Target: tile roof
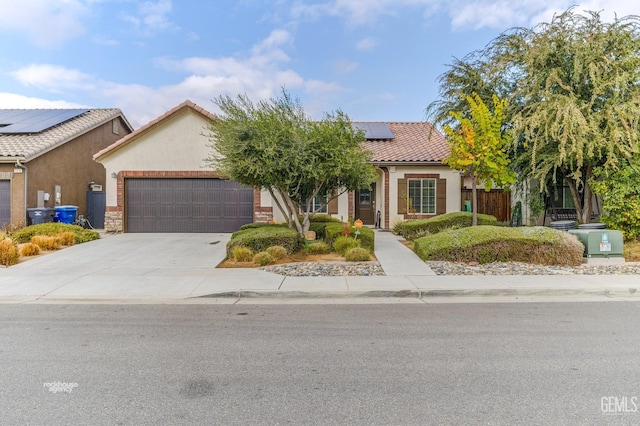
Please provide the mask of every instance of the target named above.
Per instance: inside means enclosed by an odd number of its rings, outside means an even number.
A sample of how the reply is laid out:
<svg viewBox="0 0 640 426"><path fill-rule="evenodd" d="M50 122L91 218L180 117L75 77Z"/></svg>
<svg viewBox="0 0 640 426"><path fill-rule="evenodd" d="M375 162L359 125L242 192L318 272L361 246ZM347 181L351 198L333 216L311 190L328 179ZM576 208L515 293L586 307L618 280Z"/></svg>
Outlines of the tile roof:
<svg viewBox="0 0 640 426"><path fill-rule="evenodd" d="M365 148L373 153L372 163L440 163L450 152L445 137L429 122L386 122L394 136L394 139L367 140L364 144Z"/></svg>
<svg viewBox="0 0 640 426"><path fill-rule="evenodd" d="M189 108L197 112L210 119L214 119L215 115L189 100L185 100L185 101L153 120L144 125L140 128L120 139L111 145L98 152L93 156L94 160L98 161L98 159L128 144L157 126L163 121L184 109Z"/></svg>
<svg viewBox="0 0 640 426"><path fill-rule="evenodd" d="M23 158L27 161L31 160L65 143L70 141L87 132L117 117L121 117L125 122L131 128L120 109L114 108L112 109L90 109L86 112L80 115L37 133L25 134L2 134L0 128L0 157L12 157Z"/></svg>

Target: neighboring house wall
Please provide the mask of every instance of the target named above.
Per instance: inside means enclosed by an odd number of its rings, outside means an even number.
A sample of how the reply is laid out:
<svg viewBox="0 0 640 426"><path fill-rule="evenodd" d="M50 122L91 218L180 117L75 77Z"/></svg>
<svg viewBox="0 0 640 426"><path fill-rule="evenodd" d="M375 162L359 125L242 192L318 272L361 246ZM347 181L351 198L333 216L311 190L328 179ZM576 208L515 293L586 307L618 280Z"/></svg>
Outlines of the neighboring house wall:
<svg viewBox="0 0 640 426"><path fill-rule="evenodd" d="M9 182L10 192L9 207L9 223L14 224L24 223L25 218L24 185L24 180L27 174L22 169L16 168L14 163L5 163L0 165L0 181ZM20 173L16 171L20 169Z"/></svg>
<svg viewBox="0 0 640 426"><path fill-rule="evenodd" d="M86 194L89 182L105 186L106 182L106 175L104 166L93 161L93 153L105 148L124 136L128 133L127 128L118 117L118 128L119 134L114 133L114 128L112 120L30 161L26 165L28 169L28 207L37 207L37 191L42 190L50 194L50 199L44 206L53 207L55 199L55 186L59 185L61 189L61 204L78 206L78 214L86 215Z"/></svg>

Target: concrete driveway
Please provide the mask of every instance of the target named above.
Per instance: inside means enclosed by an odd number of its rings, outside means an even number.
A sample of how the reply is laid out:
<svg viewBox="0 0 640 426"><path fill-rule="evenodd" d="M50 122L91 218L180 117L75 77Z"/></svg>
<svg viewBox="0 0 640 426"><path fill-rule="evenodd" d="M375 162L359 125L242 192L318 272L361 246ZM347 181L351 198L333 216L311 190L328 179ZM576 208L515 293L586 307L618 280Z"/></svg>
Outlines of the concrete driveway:
<svg viewBox="0 0 640 426"><path fill-rule="evenodd" d="M32 299L102 298L107 299L166 298L170 299L193 297L228 290L248 289L259 290L277 290L282 282L282 277L253 269L215 269L225 256L225 247L231 234L120 234L105 236L99 240L81 244L25 261L8 268L0 268L0 297L19 300Z"/></svg>

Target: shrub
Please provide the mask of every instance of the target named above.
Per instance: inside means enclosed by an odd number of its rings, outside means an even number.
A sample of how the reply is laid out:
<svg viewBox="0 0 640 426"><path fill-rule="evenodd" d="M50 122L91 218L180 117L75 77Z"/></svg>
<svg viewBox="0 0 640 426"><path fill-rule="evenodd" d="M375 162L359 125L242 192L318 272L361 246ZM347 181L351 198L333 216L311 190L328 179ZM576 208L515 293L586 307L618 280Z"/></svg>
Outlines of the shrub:
<svg viewBox="0 0 640 426"><path fill-rule="evenodd" d="M353 248L360 247L360 242L352 237L343 235L336 238L333 243L333 248L336 252L343 257L348 250Z"/></svg>
<svg viewBox="0 0 640 426"><path fill-rule="evenodd" d="M242 246L235 246L232 250L232 258L239 262L248 262L252 261L254 254L250 248Z"/></svg>
<svg viewBox="0 0 640 426"><path fill-rule="evenodd" d="M566 232L544 227L521 227L515 228L492 226L478 226L454 230L444 231L440 233L419 238L414 241L414 245L417 255L424 260L440 260L444 261L488 263L502 261L514 261L548 265L576 266L581 264L584 248L576 237Z"/></svg>
<svg viewBox="0 0 640 426"><path fill-rule="evenodd" d="M234 246L242 246L249 247L255 253L263 251L272 246L283 246L289 254L297 251L300 245L300 240L296 232L286 227L275 225L271 226L245 229L233 233L230 240L227 244L227 251L229 258Z"/></svg>
<svg viewBox="0 0 640 426"><path fill-rule="evenodd" d="M289 228L288 227L287 223L281 224L273 224L269 222L254 222L256 223L251 223L243 225L238 229L240 230L253 229L257 228L268 227L275 227L273 226Z"/></svg>
<svg viewBox="0 0 640 426"><path fill-rule="evenodd" d="M353 248L349 248L344 255L346 261L355 262L366 261L370 261L370 252L364 248L358 247Z"/></svg>
<svg viewBox="0 0 640 426"><path fill-rule="evenodd" d="M324 239L329 245L333 246L333 242L342 235L345 229L345 225L342 223L331 223L326 225ZM362 247L367 249L371 252L374 252L375 231L367 227L360 228L360 235L358 235L357 239ZM354 237L355 227L350 229L352 240Z"/></svg>
<svg viewBox="0 0 640 426"><path fill-rule="evenodd" d="M265 266L274 263L275 261L274 257L272 255L265 251L256 254L253 258L253 262L261 266Z"/></svg>
<svg viewBox="0 0 640 426"><path fill-rule="evenodd" d="M66 245L67 246L73 245L75 242L75 235L74 233L69 231L65 231L58 234L57 236L60 240L62 245Z"/></svg>
<svg viewBox="0 0 640 426"><path fill-rule="evenodd" d="M325 254L330 252L331 248L326 242L322 241L315 241L304 246L305 252L309 254Z"/></svg>
<svg viewBox="0 0 640 426"><path fill-rule="evenodd" d="M288 254L286 248L285 248L281 246L272 246L264 250L274 258L274 260L278 260L283 258Z"/></svg>
<svg viewBox="0 0 640 426"><path fill-rule="evenodd" d="M57 236L41 235L34 235L31 239L31 243L32 243L38 246L43 250L56 250L60 248L62 244L61 238Z"/></svg>
<svg viewBox="0 0 640 426"><path fill-rule="evenodd" d="M335 218L327 214L315 214L310 217L310 222L313 223L342 223L340 219Z"/></svg>
<svg viewBox="0 0 640 426"><path fill-rule="evenodd" d="M29 243L25 243L20 247L19 252L21 256L34 256L40 254L41 249L38 245L30 242Z"/></svg>
<svg viewBox="0 0 640 426"><path fill-rule="evenodd" d="M15 231L10 234L12 239L19 244L30 242L32 237L36 235L41 235L52 236L57 235L63 232L73 232L75 243L78 244L99 239L100 237L99 233L93 230L85 229L79 226L75 225L52 222L53 223L47 223L32 225Z"/></svg>
<svg viewBox="0 0 640 426"><path fill-rule="evenodd" d="M9 266L17 264L20 256L17 245L10 238L6 238L0 241L0 265Z"/></svg>
<svg viewBox="0 0 640 426"><path fill-rule="evenodd" d="M429 234L435 234L444 230L470 227L472 223L472 212L453 212L432 217L427 219L408 220L394 224L393 232L401 235L406 239L411 240ZM487 225L498 226L498 221L493 215L478 214L478 225Z"/></svg>

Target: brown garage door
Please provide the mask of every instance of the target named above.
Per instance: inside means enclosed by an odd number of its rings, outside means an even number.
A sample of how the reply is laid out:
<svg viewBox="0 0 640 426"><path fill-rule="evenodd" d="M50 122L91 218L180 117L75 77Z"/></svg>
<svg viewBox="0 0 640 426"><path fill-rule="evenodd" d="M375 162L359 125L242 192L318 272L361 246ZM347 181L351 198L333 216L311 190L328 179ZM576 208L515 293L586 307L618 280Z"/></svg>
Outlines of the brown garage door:
<svg viewBox="0 0 640 426"><path fill-rule="evenodd" d="M127 232L156 232L160 233L181 232L189 233L222 232L234 232L242 225L253 222L253 190L233 181L217 179L191 179L187 178L173 179L166 178L135 179L125 179L126 227Z"/></svg>
<svg viewBox="0 0 640 426"><path fill-rule="evenodd" d="M11 219L11 189L9 180L0 180L0 226L10 223Z"/></svg>

